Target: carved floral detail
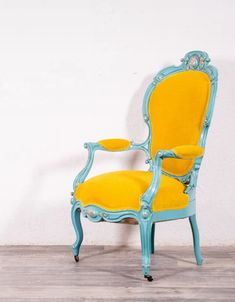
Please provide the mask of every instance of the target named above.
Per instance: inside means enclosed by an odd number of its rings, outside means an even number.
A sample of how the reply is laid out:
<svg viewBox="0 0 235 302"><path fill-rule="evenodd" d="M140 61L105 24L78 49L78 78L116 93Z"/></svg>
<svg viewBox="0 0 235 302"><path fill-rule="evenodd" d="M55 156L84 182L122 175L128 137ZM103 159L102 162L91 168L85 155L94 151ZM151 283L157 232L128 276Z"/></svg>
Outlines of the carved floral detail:
<svg viewBox="0 0 235 302"><path fill-rule="evenodd" d="M95 218L97 216L97 212L95 210L91 209L90 208L87 212L87 213L90 217Z"/></svg>
<svg viewBox="0 0 235 302"><path fill-rule="evenodd" d="M207 53L206 52L198 51L194 51L186 54L182 61L186 68L186 69L197 70L201 70L203 69L209 64L210 60Z"/></svg>

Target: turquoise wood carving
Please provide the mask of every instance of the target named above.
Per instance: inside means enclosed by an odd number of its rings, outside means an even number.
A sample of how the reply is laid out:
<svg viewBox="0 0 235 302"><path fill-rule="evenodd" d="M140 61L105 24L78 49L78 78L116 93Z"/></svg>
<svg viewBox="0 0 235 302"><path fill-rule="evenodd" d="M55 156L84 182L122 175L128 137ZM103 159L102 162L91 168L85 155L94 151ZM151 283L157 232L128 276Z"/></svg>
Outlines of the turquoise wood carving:
<svg viewBox="0 0 235 302"><path fill-rule="evenodd" d="M132 142L128 148L122 151L143 150L147 157L146 163L149 164L149 170L153 172L151 183L148 189L141 197L141 207L139 211L130 210L114 211L108 211L100 207L91 204L87 206L83 206L79 200L76 200L73 191L71 200L72 206L71 216L73 225L76 233L76 240L72 248L73 254L77 262L79 259L79 251L83 238L83 234L80 217L81 212L85 217L94 222L106 221L109 222L119 222L126 218L133 218L138 222L140 230L142 257L142 267L145 278L149 281L154 280L150 274L150 259L151 253L154 253L154 243L155 223L162 221L189 218L193 236L194 252L197 264L201 265L203 260L200 252L199 235L196 219L196 202L195 193L197 182L198 173L202 160L202 156L195 159L193 167L188 173L182 176L176 176L168 173L162 170L162 161L166 158L179 158L175 152L171 150L158 150L153 159L150 150L150 146L152 139L152 133L149 112L149 102L151 94L156 86L169 76L185 71L191 70L195 70L203 72L209 76L210 82L210 97L198 145L204 148L213 111L217 87L217 71L213 66L209 65L210 60L206 52L198 51L190 51L182 60L182 64L178 66L170 66L160 71L155 77L145 93L143 105L143 114L144 120L148 127L149 131L148 137L143 143L139 144ZM187 185L185 192L189 198L188 206L182 209L176 210L167 210L154 212L152 209L152 203L158 191L161 173L174 178ZM84 182L92 167L95 152L99 150L102 151L109 151L99 143L90 143L85 143L84 147L88 149L88 159L84 168L76 177L73 184L74 191L80 184Z"/></svg>

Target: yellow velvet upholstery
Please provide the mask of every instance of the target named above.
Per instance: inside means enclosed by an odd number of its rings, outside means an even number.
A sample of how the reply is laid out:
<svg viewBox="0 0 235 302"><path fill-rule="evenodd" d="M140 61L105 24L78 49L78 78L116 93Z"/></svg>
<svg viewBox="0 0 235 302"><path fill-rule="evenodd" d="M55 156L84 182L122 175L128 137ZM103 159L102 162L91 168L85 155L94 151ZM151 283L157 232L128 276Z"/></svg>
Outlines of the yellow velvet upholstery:
<svg viewBox="0 0 235 302"><path fill-rule="evenodd" d="M133 170L129 171L120 171L102 174L89 179L83 183L79 185L75 191L75 199L80 201L83 206L86 206L90 204L95 205L110 211L126 210L128 209L138 211L140 208L140 198L149 187L152 177L152 172L144 171L136 171ZM161 177L159 189L152 205L153 211L171 210L182 209L188 205L188 195L184 193L185 186L177 180L167 176L163 175Z"/></svg>
<svg viewBox="0 0 235 302"><path fill-rule="evenodd" d="M131 143L129 140L123 139L104 139L106 140L101 140L98 142L101 146L107 150L112 151L118 151L125 150L129 148Z"/></svg>
<svg viewBox="0 0 235 302"><path fill-rule="evenodd" d="M184 159L195 159L202 156L204 152L204 148L200 147L201 146L191 145L184 145L182 146L178 146L172 149L172 150L176 155L178 157Z"/></svg>
<svg viewBox="0 0 235 302"><path fill-rule="evenodd" d="M171 75L162 81L156 86L151 94L149 104L149 112L152 132L151 153L153 158L159 149L170 150L176 146L187 145L197 145L199 140L208 104L210 93L210 79L206 73L199 71L190 70ZM194 160L166 159L163 162L162 169L167 172L178 176L186 174L193 167Z"/></svg>

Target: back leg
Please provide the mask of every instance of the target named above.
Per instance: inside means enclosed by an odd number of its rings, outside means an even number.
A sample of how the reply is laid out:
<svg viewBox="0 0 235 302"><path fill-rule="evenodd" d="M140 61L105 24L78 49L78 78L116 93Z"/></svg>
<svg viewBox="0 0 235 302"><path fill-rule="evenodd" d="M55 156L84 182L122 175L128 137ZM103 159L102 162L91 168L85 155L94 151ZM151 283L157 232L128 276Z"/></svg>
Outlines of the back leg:
<svg viewBox="0 0 235 302"><path fill-rule="evenodd" d="M197 264L198 265L202 265L203 259L201 255L200 249L199 232L196 219L196 215L192 215L194 216L190 216L189 219L192 231L193 237L194 248L194 252Z"/></svg>
<svg viewBox="0 0 235 302"><path fill-rule="evenodd" d="M78 262L79 260L79 252L81 244L83 240L83 232L80 218L81 210L82 209L78 208L76 203L72 206L71 215L72 221L76 235L76 240L73 245L72 247L72 251L74 256L75 261Z"/></svg>
<svg viewBox="0 0 235 302"><path fill-rule="evenodd" d="M154 254L154 250L155 242L154 244L155 238L155 223L152 224L151 235L151 253Z"/></svg>

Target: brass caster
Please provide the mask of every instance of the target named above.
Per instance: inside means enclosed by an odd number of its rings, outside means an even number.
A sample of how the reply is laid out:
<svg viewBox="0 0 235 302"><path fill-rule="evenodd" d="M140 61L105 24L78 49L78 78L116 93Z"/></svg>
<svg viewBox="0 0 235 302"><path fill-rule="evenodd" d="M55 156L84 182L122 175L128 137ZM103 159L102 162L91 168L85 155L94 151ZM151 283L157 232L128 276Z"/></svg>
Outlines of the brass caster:
<svg viewBox="0 0 235 302"><path fill-rule="evenodd" d="M150 275L144 275L144 279L145 278L150 282L154 281L153 280L153 277Z"/></svg>
<svg viewBox="0 0 235 302"><path fill-rule="evenodd" d="M197 261L197 265L200 266L203 264L203 259L202 258L198 260Z"/></svg>
<svg viewBox="0 0 235 302"><path fill-rule="evenodd" d="M77 254L75 257L74 255L75 262L79 262L79 256Z"/></svg>

